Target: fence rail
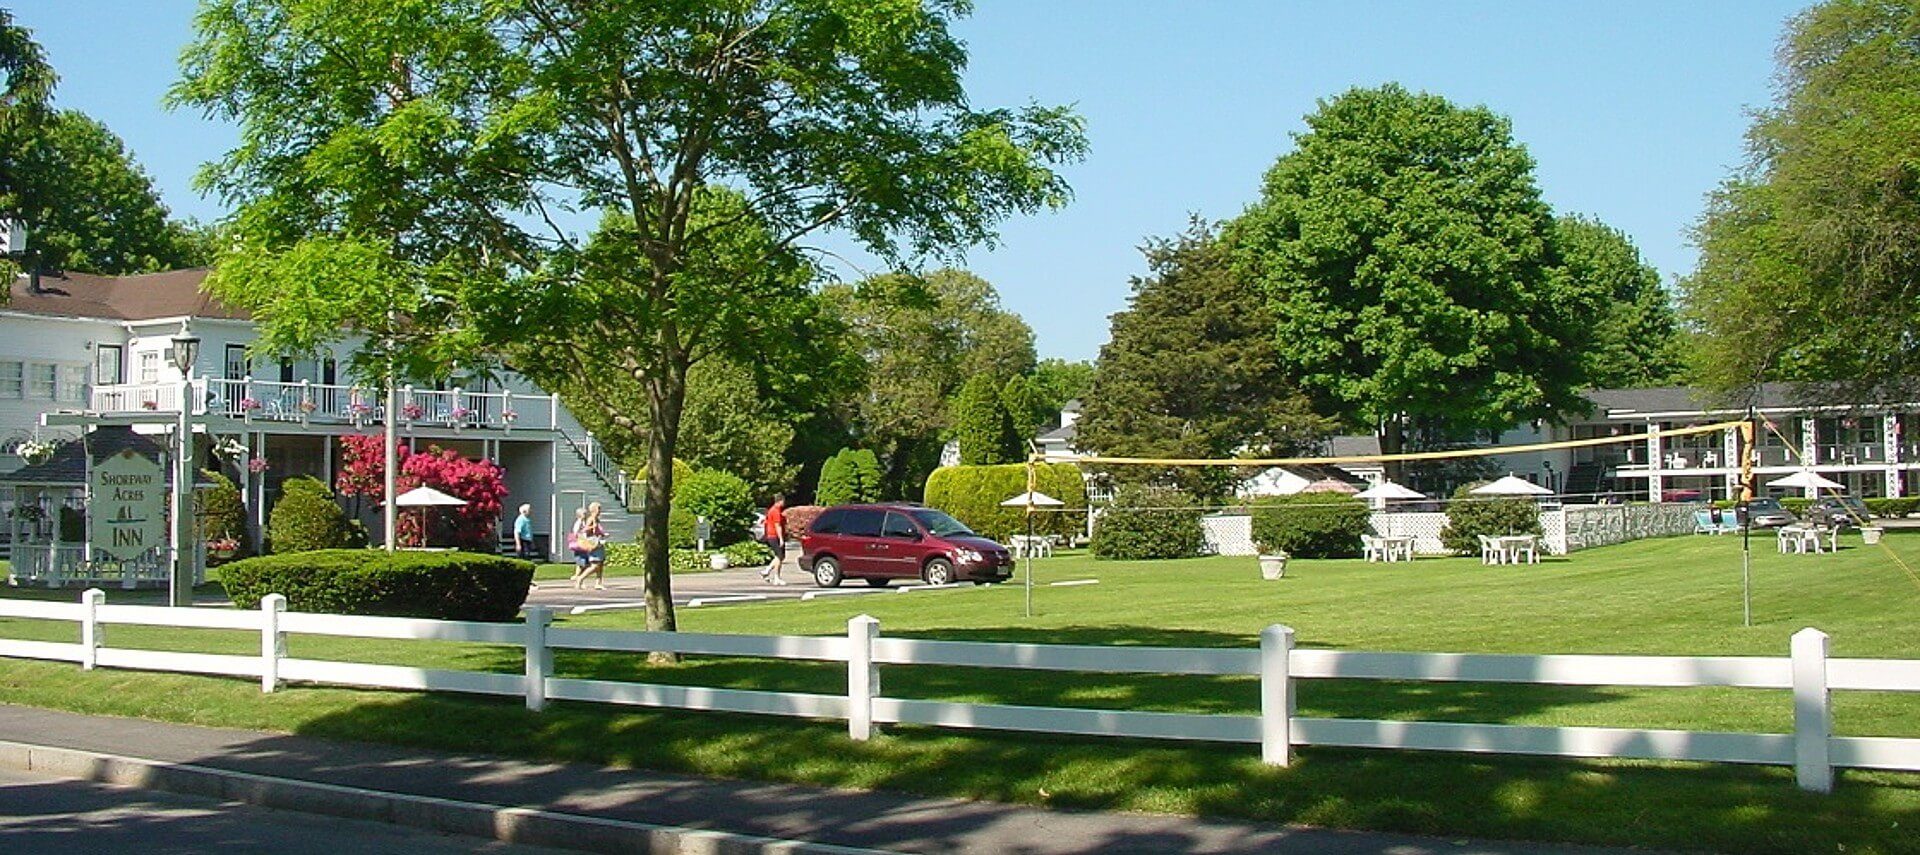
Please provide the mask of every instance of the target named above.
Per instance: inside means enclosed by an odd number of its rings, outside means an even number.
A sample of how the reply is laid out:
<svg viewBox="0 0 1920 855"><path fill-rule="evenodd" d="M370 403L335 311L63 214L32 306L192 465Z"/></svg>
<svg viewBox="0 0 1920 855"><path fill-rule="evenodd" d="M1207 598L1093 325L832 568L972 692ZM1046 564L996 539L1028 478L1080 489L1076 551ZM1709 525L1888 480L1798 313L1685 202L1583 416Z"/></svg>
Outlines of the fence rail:
<svg viewBox="0 0 1920 855"><path fill-rule="evenodd" d="M75 603L0 599L0 617L78 623L79 643L0 640L0 657L79 662L83 668L112 667L258 678L266 693L288 680L394 689L524 697L527 708L540 711L549 699L662 708L845 720L852 738L868 739L875 724L901 723L952 728L1257 744L1268 764L1287 765L1294 745L1587 758L1620 758L1793 766L1802 789L1830 792L1835 767L1920 772L1920 738L1832 736L1831 691L1920 692L1920 660L1829 659L1827 635L1811 628L1795 634L1787 657L1541 655L1367 652L1294 648L1291 628L1269 626L1256 649L1210 649L994 643L880 637L877 619L853 617L845 637L759 636L555 628L548 607L529 607L522 623L487 623L286 612L284 597L269 595L256 612L105 604L105 593L94 588ZM1294 713L1295 684L1304 678L1653 687L1730 687L1790 691L1795 729L1785 734L1300 717ZM1259 715L1060 708L884 697L878 686L881 665L1120 673L1249 676L1260 682ZM848 690L844 695L647 684L555 676L555 649L673 653L846 663ZM292 658L285 653L288 634L481 643L517 647L525 653L523 675ZM103 626L114 624L250 631L260 636L259 656L162 651L104 646Z"/></svg>

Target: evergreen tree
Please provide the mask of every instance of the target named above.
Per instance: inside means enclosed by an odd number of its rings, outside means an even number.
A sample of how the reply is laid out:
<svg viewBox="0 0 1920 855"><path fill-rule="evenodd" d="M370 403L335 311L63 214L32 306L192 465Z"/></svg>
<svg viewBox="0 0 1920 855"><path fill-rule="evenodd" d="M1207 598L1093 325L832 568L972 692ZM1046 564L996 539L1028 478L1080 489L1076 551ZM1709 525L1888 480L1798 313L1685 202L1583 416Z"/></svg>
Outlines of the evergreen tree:
<svg viewBox="0 0 1920 855"><path fill-rule="evenodd" d="M956 415L955 435L959 442L961 463L965 465L987 465L1016 462L1024 458L1021 449L1022 443L1011 416L1002 402L998 383L989 375L973 375L962 387L955 405Z"/></svg>

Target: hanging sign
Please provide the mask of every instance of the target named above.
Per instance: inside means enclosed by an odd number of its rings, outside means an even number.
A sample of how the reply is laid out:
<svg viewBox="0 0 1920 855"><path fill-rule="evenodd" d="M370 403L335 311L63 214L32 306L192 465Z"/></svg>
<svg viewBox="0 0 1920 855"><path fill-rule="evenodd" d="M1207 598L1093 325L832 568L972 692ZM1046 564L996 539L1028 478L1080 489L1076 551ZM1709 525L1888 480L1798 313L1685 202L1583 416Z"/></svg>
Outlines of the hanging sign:
<svg viewBox="0 0 1920 855"><path fill-rule="evenodd" d="M165 517L168 497L162 466L157 462L128 448L92 465L89 482L90 543L94 553L125 561L136 559L156 547L164 547L166 539Z"/></svg>

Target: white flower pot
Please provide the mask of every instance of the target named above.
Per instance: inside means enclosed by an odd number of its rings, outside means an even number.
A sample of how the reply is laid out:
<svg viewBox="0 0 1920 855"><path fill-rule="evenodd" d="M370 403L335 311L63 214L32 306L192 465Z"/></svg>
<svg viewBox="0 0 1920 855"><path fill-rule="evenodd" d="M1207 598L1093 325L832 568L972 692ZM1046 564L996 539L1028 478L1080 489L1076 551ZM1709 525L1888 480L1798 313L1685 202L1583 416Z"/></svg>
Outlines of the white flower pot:
<svg viewBox="0 0 1920 855"><path fill-rule="evenodd" d="M1864 543L1869 545L1880 543L1884 530L1883 528L1876 526L1866 526L1861 529Z"/></svg>
<svg viewBox="0 0 1920 855"><path fill-rule="evenodd" d="M709 565L712 570L724 570L728 568L730 564L728 557L724 553L714 552L709 557Z"/></svg>
<svg viewBox="0 0 1920 855"><path fill-rule="evenodd" d="M1285 554L1276 554L1268 555L1264 554L1259 556L1259 562L1263 580L1277 580L1283 577L1285 569L1289 556Z"/></svg>

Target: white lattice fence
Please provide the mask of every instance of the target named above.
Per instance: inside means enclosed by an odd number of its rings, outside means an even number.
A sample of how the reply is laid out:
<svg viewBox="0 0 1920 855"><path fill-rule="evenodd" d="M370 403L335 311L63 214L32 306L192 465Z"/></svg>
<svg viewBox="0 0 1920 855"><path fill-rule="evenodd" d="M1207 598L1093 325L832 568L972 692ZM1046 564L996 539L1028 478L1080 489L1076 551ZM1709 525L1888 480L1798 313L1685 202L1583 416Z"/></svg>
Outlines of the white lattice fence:
<svg viewBox="0 0 1920 855"><path fill-rule="evenodd" d="M1208 548L1214 554L1232 556L1251 556L1258 552L1251 535L1251 516L1244 514L1218 514L1202 517L1203 530Z"/></svg>

